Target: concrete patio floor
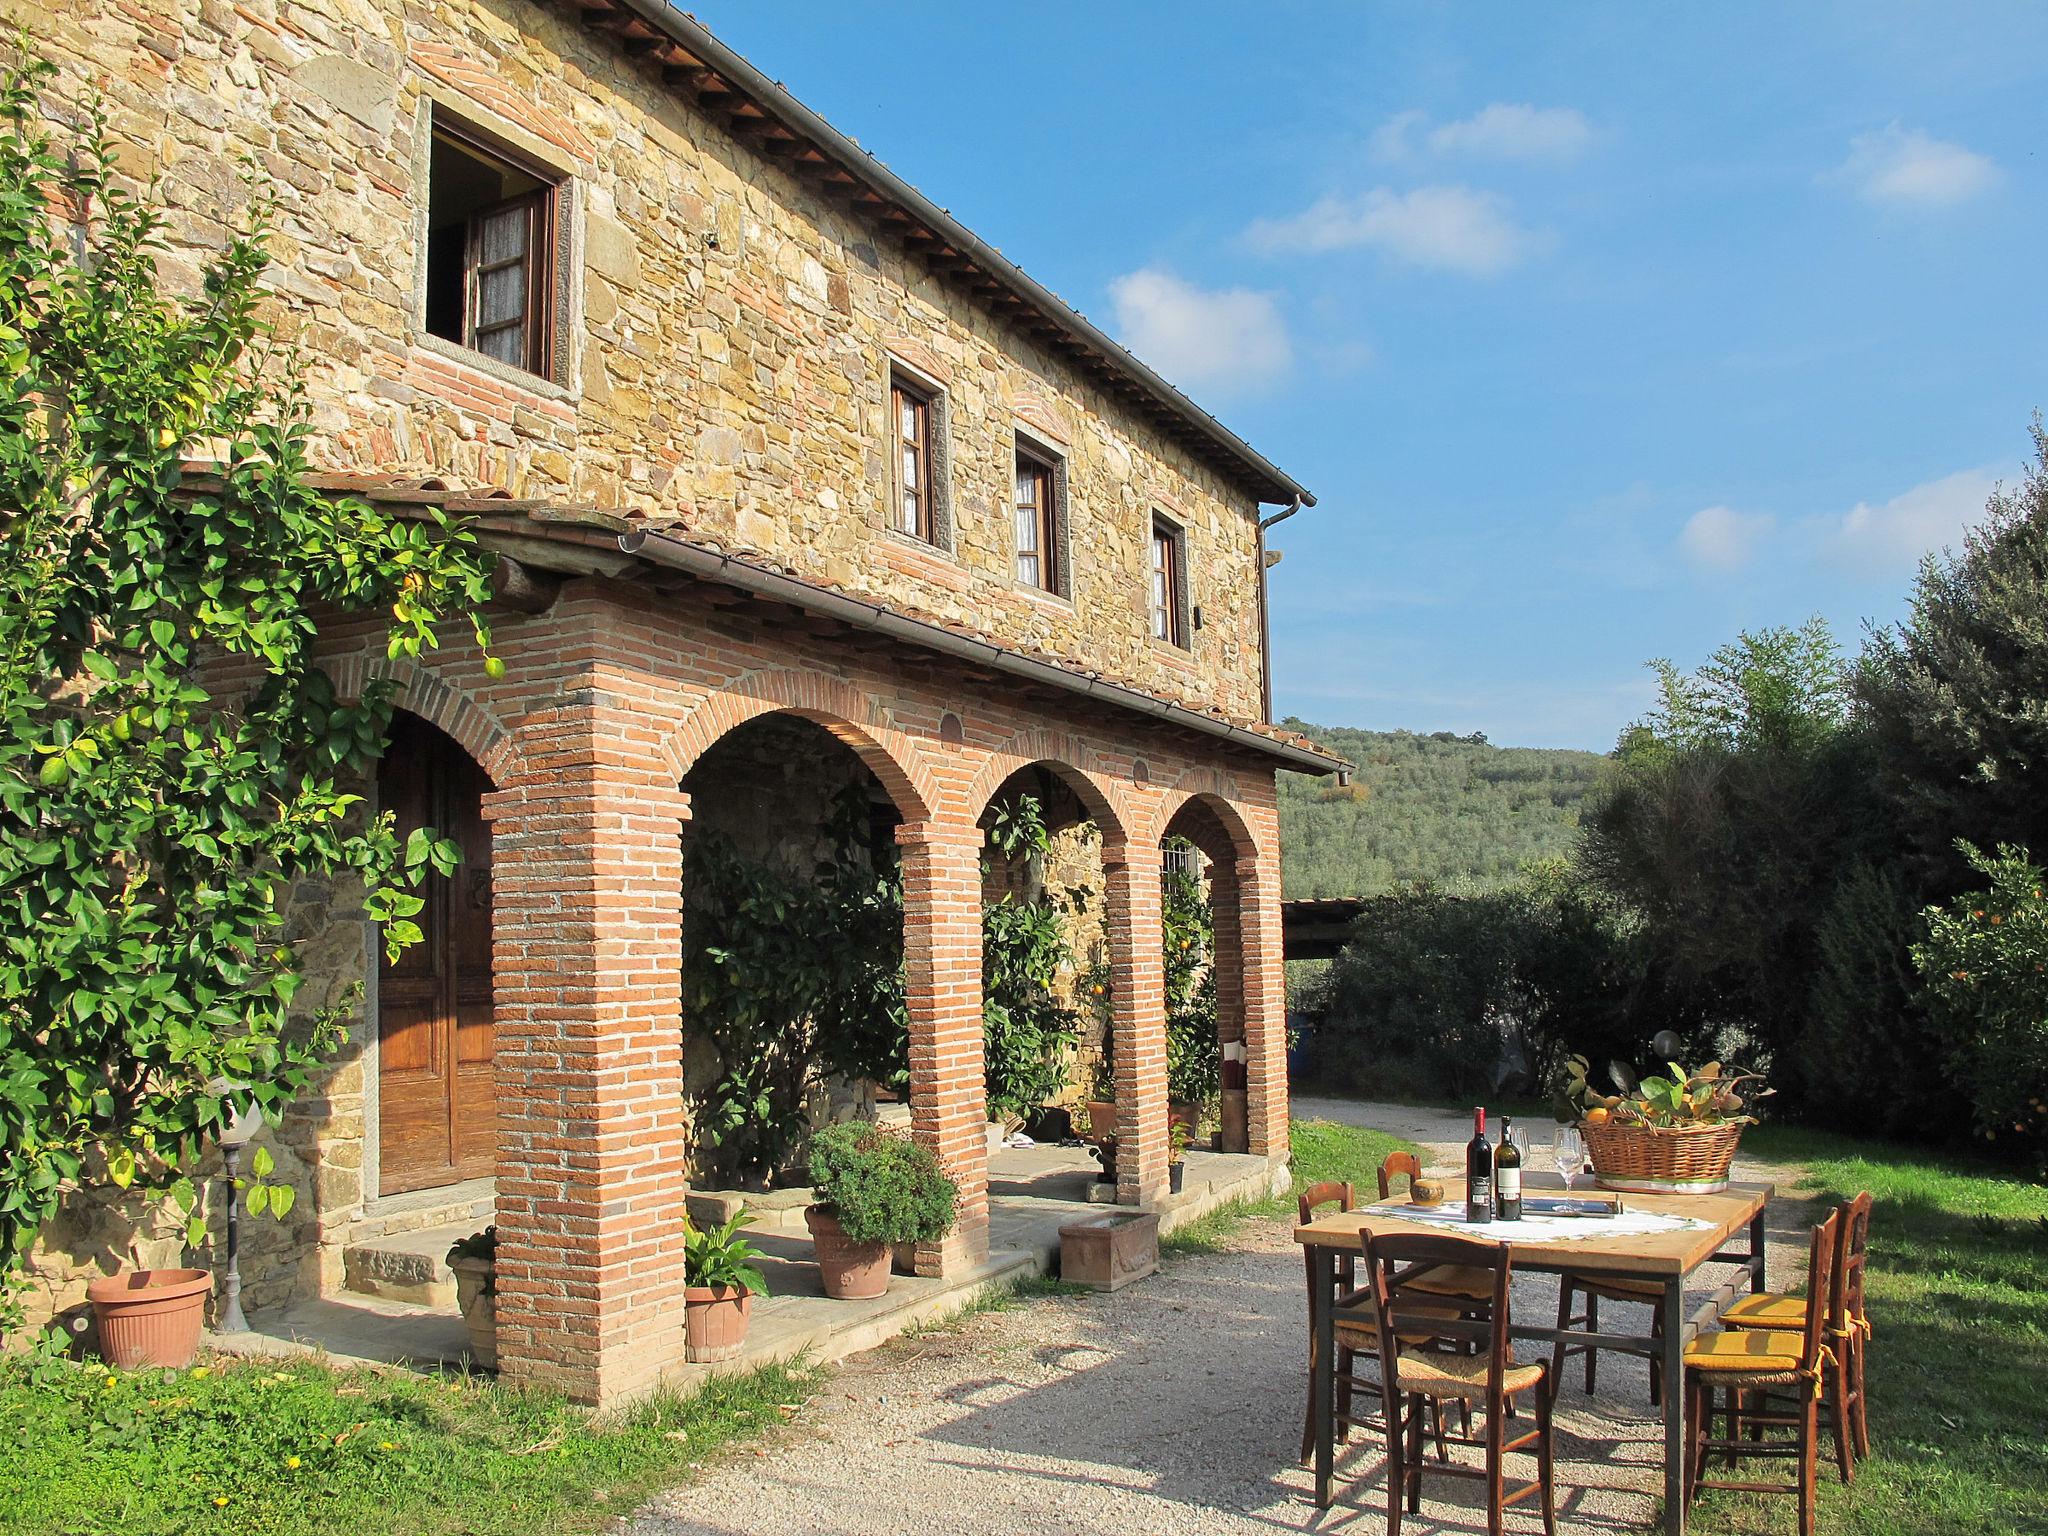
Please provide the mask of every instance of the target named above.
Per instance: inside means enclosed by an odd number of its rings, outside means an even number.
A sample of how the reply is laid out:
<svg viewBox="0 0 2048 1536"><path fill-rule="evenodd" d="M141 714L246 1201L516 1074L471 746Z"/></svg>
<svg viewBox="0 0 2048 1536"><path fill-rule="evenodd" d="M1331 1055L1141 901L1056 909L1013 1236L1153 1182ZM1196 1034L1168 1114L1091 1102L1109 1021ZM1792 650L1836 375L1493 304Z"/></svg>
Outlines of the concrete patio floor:
<svg viewBox="0 0 2048 1536"><path fill-rule="evenodd" d="M1076 1145L997 1150L990 1158L990 1255L977 1269L941 1279L896 1274L885 1296L867 1301L832 1300L822 1294L807 1235L781 1227L752 1235L766 1256L762 1266L771 1294L755 1302L746 1350L739 1359L714 1366L684 1366L672 1381L685 1388L715 1373L741 1371L802 1355L825 1363L868 1350L922 1323L956 1312L990 1289L1036 1275L1057 1273L1061 1225L1111 1210L1091 1157ZM257 1355L319 1353L338 1362L400 1366L418 1369L463 1368L470 1364L467 1330L452 1308L418 1306L348 1292L250 1315L249 1334L207 1334L205 1346L227 1353ZM1158 1203L1162 1234L1224 1203L1266 1197L1287 1178L1260 1157L1189 1150L1183 1189Z"/></svg>

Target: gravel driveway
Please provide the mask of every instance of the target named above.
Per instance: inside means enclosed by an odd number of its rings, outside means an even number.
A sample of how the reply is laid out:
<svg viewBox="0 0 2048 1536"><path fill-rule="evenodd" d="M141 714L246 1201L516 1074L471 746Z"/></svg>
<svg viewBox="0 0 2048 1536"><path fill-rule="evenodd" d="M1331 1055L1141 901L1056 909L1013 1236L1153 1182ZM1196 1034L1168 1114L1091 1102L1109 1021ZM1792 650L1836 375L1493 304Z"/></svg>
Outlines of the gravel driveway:
<svg viewBox="0 0 2048 1536"><path fill-rule="evenodd" d="M1223 1536L1280 1530L1383 1531L1384 1495L1376 1446L1355 1438L1337 1506L1317 1519L1310 1474L1296 1465L1305 1390L1306 1315L1302 1258L1282 1222L1243 1227L1227 1252L1173 1259L1159 1276L1113 1295L1035 1299L1014 1310L975 1316L845 1362L790 1427L764 1448L726 1462L640 1511L626 1527L637 1536L735 1536L758 1532L816 1532L823 1536L1066 1536L1079 1532L1124 1536ZM1662 1432L1649 1414L1644 1364L1610 1354L1601 1358L1598 1398L1584 1396L1580 1361L1573 1361L1559 1405L1559 1527L1573 1532L1642 1529L1652 1518ZM1455 1148L1468 1134L1457 1117L1392 1106L1302 1101L1295 1112L1394 1129L1431 1147ZM1440 1478L1426 1485L1424 1517L1404 1522L1404 1531L1484 1531L1477 1484ZM1516 1290L1524 1315L1550 1315L1556 1282L1533 1276ZM1538 1530L1534 1514L1510 1512L1510 1529Z"/></svg>

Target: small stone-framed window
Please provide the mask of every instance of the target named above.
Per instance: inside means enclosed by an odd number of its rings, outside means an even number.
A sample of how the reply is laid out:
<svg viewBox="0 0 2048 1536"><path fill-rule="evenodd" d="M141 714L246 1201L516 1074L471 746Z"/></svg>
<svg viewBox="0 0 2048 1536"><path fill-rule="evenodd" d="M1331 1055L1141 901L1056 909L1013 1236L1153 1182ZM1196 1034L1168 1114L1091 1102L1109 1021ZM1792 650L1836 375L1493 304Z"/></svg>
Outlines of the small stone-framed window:
<svg viewBox="0 0 2048 1536"><path fill-rule="evenodd" d="M948 417L945 390L893 363L889 377L888 433L892 457L890 527L900 535L950 552L953 545L949 487Z"/></svg>
<svg viewBox="0 0 2048 1536"><path fill-rule="evenodd" d="M424 330L510 368L555 381L566 354L566 200L560 175L518 154L484 132L453 119L437 106L433 112L428 172Z"/></svg>
<svg viewBox="0 0 2048 1536"><path fill-rule="evenodd" d="M1061 597L1071 597L1067 505L1067 474L1065 458L1019 433L1015 445L1012 505L1015 549L1015 579L1020 585Z"/></svg>
<svg viewBox="0 0 2048 1536"><path fill-rule="evenodd" d="M1189 644L1189 606L1185 532L1179 523L1156 511L1152 519L1149 553L1149 606L1150 632L1154 639L1185 649Z"/></svg>

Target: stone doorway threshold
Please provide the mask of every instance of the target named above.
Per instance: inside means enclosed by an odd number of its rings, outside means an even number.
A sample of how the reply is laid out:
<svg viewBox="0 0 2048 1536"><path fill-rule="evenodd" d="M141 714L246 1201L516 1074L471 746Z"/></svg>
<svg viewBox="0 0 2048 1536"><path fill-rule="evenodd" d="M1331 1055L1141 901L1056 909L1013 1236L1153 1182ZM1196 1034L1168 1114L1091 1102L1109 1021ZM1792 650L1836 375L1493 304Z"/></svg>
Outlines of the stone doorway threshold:
<svg viewBox="0 0 2048 1536"><path fill-rule="evenodd" d="M759 1233L771 1295L756 1303L744 1355L715 1366L680 1366L668 1384L686 1390L715 1374L731 1374L802 1356L826 1364L876 1347L910 1328L954 1313L994 1288L1057 1270L1060 1225L1108 1209L1089 1198L1097 1168L1080 1148L1050 1146L993 1153L990 1163L990 1257L974 1270L941 1279L896 1274L885 1296L865 1302L824 1298L805 1234L784 1229ZM416 1305L347 1293L253 1314L247 1335L207 1334L205 1345L226 1353L252 1355L323 1354L338 1363L399 1366L425 1370L464 1366L468 1357L467 1332L452 1308ZM1287 1170L1258 1157L1190 1150L1183 1191L1158 1203L1163 1233L1227 1202L1262 1199L1287 1185Z"/></svg>

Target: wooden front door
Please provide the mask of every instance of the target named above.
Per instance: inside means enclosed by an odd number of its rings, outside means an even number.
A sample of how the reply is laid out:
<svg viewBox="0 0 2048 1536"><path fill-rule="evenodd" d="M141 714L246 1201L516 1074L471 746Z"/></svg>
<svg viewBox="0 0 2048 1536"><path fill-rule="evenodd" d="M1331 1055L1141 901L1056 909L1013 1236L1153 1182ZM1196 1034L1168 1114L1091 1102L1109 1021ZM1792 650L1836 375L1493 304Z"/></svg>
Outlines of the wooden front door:
<svg viewBox="0 0 2048 1536"><path fill-rule="evenodd" d="M486 775L452 739L414 716L399 714L378 773L379 805L394 813L400 838L425 825L460 845L461 861L452 877L429 873L419 893L426 905L415 920L425 936L391 964L380 952L378 986L379 1192L385 1196L492 1174L496 1150L493 1045L490 833L481 816L481 796L492 787Z"/></svg>

